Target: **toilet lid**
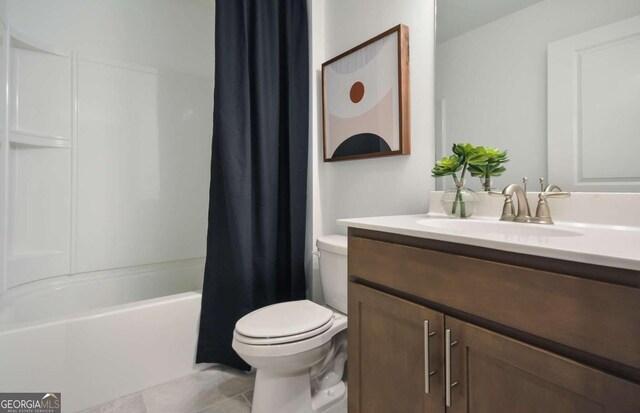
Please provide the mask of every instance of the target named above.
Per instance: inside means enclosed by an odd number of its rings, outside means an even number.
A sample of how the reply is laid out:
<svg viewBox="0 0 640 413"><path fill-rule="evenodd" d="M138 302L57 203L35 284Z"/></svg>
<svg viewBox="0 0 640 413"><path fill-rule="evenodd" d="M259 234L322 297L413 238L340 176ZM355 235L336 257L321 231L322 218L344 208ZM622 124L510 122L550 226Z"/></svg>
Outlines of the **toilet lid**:
<svg viewBox="0 0 640 413"><path fill-rule="evenodd" d="M236 331L240 334L246 337L261 338L269 338L282 337L301 334L315 330L328 323L331 319L334 312L327 308L314 303L308 300L301 300L274 304L254 311L241 318L236 324Z"/></svg>

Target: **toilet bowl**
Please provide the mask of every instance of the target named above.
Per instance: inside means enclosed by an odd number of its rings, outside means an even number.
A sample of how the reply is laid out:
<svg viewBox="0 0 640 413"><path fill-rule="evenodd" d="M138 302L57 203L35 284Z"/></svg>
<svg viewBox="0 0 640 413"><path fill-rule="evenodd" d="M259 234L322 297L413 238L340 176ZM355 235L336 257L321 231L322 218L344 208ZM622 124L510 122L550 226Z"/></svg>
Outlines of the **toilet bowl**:
<svg viewBox="0 0 640 413"><path fill-rule="evenodd" d="M319 238L317 242L320 260L320 277L326 304L320 305L308 300L295 301L280 303L261 308L241 318L236 324L232 345L237 354L257 371L251 413L315 413L326 412L346 398L346 387L343 377L347 355L346 317L347 299L346 237L333 235Z"/></svg>

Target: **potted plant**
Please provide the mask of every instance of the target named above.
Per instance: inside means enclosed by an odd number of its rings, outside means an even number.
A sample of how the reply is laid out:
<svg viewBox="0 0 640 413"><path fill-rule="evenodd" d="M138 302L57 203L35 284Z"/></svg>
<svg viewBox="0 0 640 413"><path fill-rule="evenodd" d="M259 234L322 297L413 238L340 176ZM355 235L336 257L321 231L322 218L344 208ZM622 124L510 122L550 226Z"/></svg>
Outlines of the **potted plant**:
<svg viewBox="0 0 640 413"><path fill-rule="evenodd" d="M484 147L483 149L487 158L484 164L470 164L468 170L473 177L480 177L484 191L490 191L492 188L492 182L491 177L500 176L507 169L501 165L509 161L506 150L502 151L493 147Z"/></svg>
<svg viewBox="0 0 640 413"><path fill-rule="evenodd" d="M473 166L481 166L486 164L489 157L484 147L467 144L454 144L452 148L453 155L443 158L435 163L435 165L431 172L433 177L452 176L456 189L452 191L445 191L441 201L444 209L448 216L455 218L465 218L469 217L474 213L478 203L478 199L475 192L465 187L465 176L468 169Z"/></svg>

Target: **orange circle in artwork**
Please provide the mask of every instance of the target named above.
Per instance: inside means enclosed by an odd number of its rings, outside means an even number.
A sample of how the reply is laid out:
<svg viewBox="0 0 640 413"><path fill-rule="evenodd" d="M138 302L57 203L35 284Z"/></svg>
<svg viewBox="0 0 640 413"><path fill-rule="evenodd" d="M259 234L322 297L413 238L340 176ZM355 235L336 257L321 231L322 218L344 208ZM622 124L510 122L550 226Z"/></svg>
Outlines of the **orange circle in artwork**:
<svg viewBox="0 0 640 413"><path fill-rule="evenodd" d="M365 87L364 87L363 83L358 81L353 84L350 90L350 98L353 103L359 103L362 99L364 95L365 91Z"/></svg>

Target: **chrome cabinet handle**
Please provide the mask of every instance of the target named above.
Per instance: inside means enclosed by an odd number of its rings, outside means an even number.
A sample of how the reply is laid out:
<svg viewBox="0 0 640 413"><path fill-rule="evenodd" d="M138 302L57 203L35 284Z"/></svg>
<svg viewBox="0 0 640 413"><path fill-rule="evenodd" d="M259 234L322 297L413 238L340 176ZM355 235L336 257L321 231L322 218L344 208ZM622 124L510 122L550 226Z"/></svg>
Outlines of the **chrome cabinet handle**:
<svg viewBox="0 0 640 413"><path fill-rule="evenodd" d="M424 319L424 354L425 386L425 393L428 394L430 393L430 376L435 374L436 372L430 370L430 353L429 340L431 336L435 335L435 332L429 332L429 321Z"/></svg>
<svg viewBox="0 0 640 413"><path fill-rule="evenodd" d="M451 330L446 328L445 333L445 403L447 407L451 407L451 389L459 383L455 382L452 383L451 374L451 347L456 345L458 341L451 341Z"/></svg>

